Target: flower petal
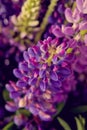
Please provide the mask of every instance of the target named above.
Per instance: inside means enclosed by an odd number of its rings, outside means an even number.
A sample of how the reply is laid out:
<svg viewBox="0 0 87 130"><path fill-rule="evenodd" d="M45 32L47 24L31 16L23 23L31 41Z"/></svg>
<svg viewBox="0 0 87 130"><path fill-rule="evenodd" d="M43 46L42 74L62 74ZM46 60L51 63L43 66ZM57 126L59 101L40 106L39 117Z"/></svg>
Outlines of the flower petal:
<svg viewBox="0 0 87 130"><path fill-rule="evenodd" d="M10 93L10 98L14 99L15 98L19 97L20 95L21 94L15 91L14 91Z"/></svg>
<svg viewBox="0 0 87 130"><path fill-rule="evenodd" d="M62 85L60 81L55 81L51 80L51 87L50 85L51 89L52 90L56 92L59 91L59 90L61 86Z"/></svg>
<svg viewBox="0 0 87 130"><path fill-rule="evenodd" d="M73 23L72 12L70 8L66 8L65 12L65 16L68 22Z"/></svg>
<svg viewBox="0 0 87 130"><path fill-rule="evenodd" d="M79 11L82 12L83 10L83 0L76 0L76 4Z"/></svg>
<svg viewBox="0 0 87 130"><path fill-rule="evenodd" d="M79 25L79 30L87 30L87 22L81 22Z"/></svg>
<svg viewBox="0 0 87 130"><path fill-rule="evenodd" d="M72 27L64 27L64 31L63 29L64 34L69 35L67 36L72 36L74 33L74 31Z"/></svg>
<svg viewBox="0 0 87 130"><path fill-rule="evenodd" d="M22 62L20 63L19 64L19 69L24 71L28 71L29 70L27 62L23 62L25 63Z"/></svg>
<svg viewBox="0 0 87 130"><path fill-rule="evenodd" d="M52 28L52 32L55 36L59 38L64 36L64 35L61 30L59 26L53 26Z"/></svg>
<svg viewBox="0 0 87 130"><path fill-rule="evenodd" d="M27 51L24 51L23 56L26 62L27 61L28 63L29 59L29 56Z"/></svg>
<svg viewBox="0 0 87 130"><path fill-rule="evenodd" d="M22 80L18 80L20 81L17 81L16 85L20 88L28 86L26 85L28 84L24 81Z"/></svg>
<svg viewBox="0 0 87 130"><path fill-rule="evenodd" d="M6 84L6 89L10 92L14 91L14 89L10 84Z"/></svg>
<svg viewBox="0 0 87 130"><path fill-rule="evenodd" d="M11 112L15 112L17 110L17 106L16 108L15 103L11 102L7 102L7 104L5 106L6 109Z"/></svg>
<svg viewBox="0 0 87 130"><path fill-rule="evenodd" d="M46 90L46 82L45 84L42 80L40 83L40 87L43 92Z"/></svg>
<svg viewBox="0 0 87 130"><path fill-rule="evenodd" d="M58 77L57 73L52 71L50 74L50 78L55 81L58 81Z"/></svg>
<svg viewBox="0 0 87 130"><path fill-rule="evenodd" d="M19 69L15 69L14 68L13 73L17 78L22 78L23 76L23 75Z"/></svg>
<svg viewBox="0 0 87 130"><path fill-rule="evenodd" d="M39 76L40 78L44 78L45 74L46 74L46 70L40 70L39 72Z"/></svg>
<svg viewBox="0 0 87 130"><path fill-rule="evenodd" d="M42 112L44 111L39 111L39 117L44 121L51 121L52 119L51 115L47 115L49 114Z"/></svg>

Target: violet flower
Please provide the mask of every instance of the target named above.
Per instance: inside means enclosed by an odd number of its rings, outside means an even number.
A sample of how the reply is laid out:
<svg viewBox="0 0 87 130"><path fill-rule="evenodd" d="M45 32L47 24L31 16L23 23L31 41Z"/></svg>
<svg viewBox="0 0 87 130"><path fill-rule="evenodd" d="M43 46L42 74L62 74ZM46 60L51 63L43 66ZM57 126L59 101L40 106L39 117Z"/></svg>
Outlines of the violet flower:
<svg viewBox="0 0 87 130"><path fill-rule="evenodd" d="M26 123L28 119L27 118L27 117L21 114L17 114L19 115L15 115L14 118L14 122L17 126L21 127L19 126L25 126Z"/></svg>
<svg viewBox="0 0 87 130"><path fill-rule="evenodd" d="M22 5L24 0L15 1L13 0L8 1L10 0L0 0L0 24L1 22L3 26L8 26L9 22L9 18L13 15L16 14L14 15L18 15L20 11L21 5Z"/></svg>
<svg viewBox="0 0 87 130"><path fill-rule="evenodd" d="M72 8L66 8L65 13L66 20L70 23L78 23L80 19L80 14L78 9L76 7L73 12L71 9Z"/></svg>
<svg viewBox="0 0 87 130"><path fill-rule="evenodd" d="M83 21L79 23L79 29L80 31L87 30L87 21Z"/></svg>
<svg viewBox="0 0 87 130"><path fill-rule="evenodd" d="M24 55L24 61L20 63L19 64L19 68L13 71L16 77L19 78L19 79L15 85L13 82L10 82L10 84L6 85L6 87L10 93L10 97L14 100L15 103L18 108L25 108L29 110L34 116L38 116L41 120L47 121L52 119L52 114L53 116L56 112L56 108L57 104L61 102L65 102L67 98L68 93L74 89L73 83L72 85L70 84L74 81L72 72L71 67L71 63L68 58L71 53L73 53L73 47L71 52L70 50L69 52L69 45L68 45L65 43L63 43L59 44L58 39L53 39L49 37L46 40L38 42L38 44L29 48L28 51L25 51L23 57Z"/></svg>
<svg viewBox="0 0 87 130"><path fill-rule="evenodd" d="M74 70L75 71L79 73L79 74L84 73L86 73L87 71L87 53L86 55L87 51L87 45L86 47L84 43L78 43L81 45L79 46L78 47L75 53L76 53L76 59L72 65Z"/></svg>
<svg viewBox="0 0 87 130"><path fill-rule="evenodd" d="M61 38L67 36L65 37L69 36L73 36L74 32L75 33L74 29L70 26L66 26L62 25L61 29L58 25L54 25L51 27L51 31L56 37Z"/></svg>
<svg viewBox="0 0 87 130"><path fill-rule="evenodd" d="M79 11L84 14L87 14L87 0L76 0L76 4Z"/></svg>
<svg viewBox="0 0 87 130"><path fill-rule="evenodd" d="M57 39L51 40L53 39L49 38L46 40L42 41L37 44L37 46L33 46L33 47L28 49L28 51L25 51L24 54L24 59L25 61L19 64L19 69L15 69L14 72L15 75L20 79L17 83L16 85L19 87L22 86L28 87L26 86L28 85L32 86L33 85L37 87L40 86L40 89L43 91L50 87L51 88L53 83L60 85L57 87L61 87L61 83L60 81L65 79L67 76L71 74L71 70L69 68L68 63L65 64L68 64L64 67L63 68L63 63L66 62L65 60L67 56L66 51L68 48L67 49L67 44L63 43L60 45L58 45L58 43ZM33 70L33 75L32 73ZM38 81L38 85L37 83ZM27 78L24 78L25 77ZM46 87L47 86L49 87Z"/></svg>

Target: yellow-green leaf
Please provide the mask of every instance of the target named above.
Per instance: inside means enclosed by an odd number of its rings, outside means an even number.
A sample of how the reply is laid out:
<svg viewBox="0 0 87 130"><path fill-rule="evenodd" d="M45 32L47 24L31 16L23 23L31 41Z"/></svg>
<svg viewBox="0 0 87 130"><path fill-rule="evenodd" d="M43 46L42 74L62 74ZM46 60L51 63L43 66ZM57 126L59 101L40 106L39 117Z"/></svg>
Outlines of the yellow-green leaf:
<svg viewBox="0 0 87 130"><path fill-rule="evenodd" d="M3 93L3 97L5 101L7 101L11 100L9 96L9 92L6 90L4 90Z"/></svg>
<svg viewBox="0 0 87 130"><path fill-rule="evenodd" d="M73 109L72 108L72 112L77 113L83 113L87 112L87 105L83 105L85 106L79 106Z"/></svg>
<svg viewBox="0 0 87 130"><path fill-rule="evenodd" d="M77 130L85 130L83 123L84 122L80 121L82 120L76 117L75 118L77 126Z"/></svg>
<svg viewBox="0 0 87 130"><path fill-rule="evenodd" d="M58 117L58 120L60 124L64 129L65 130L71 130L71 129L67 122L65 122L62 118Z"/></svg>
<svg viewBox="0 0 87 130"><path fill-rule="evenodd" d="M11 122L5 126L2 130L14 130L12 128L14 124L15 123Z"/></svg>
<svg viewBox="0 0 87 130"><path fill-rule="evenodd" d="M18 109L20 110L16 111L16 114L22 114L26 116L29 116L30 114L31 113L27 110L23 109Z"/></svg>

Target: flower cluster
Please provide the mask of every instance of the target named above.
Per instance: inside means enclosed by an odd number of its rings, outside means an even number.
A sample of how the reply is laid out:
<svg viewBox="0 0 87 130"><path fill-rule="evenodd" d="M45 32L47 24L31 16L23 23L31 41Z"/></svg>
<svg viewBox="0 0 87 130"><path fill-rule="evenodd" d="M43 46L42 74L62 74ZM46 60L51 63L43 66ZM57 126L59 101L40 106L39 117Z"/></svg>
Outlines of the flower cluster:
<svg viewBox="0 0 87 130"><path fill-rule="evenodd" d="M10 0L1 0L0 3L0 24L2 24L4 26L8 26L10 17L15 14L16 15L18 15L20 11L21 5L22 5L24 0L21 0L21 2L20 4L20 0L16 1L12 0L8 1Z"/></svg>
<svg viewBox="0 0 87 130"><path fill-rule="evenodd" d="M86 77L87 73L87 22L87 0L75 0L77 1L71 0L70 1L64 0L59 1L57 0L41 0L43 1L37 0L25 0L27 1L22 0L22 3L20 3L20 0L17 1L11 0L14 10L18 7L17 12L10 14L9 13L8 24L4 26L1 21L0 28L0 58L2 63L4 58L4 63L5 64L1 65L0 74L2 77L0 83L4 82L4 80L11 79L7 85L6 83L7 94L7 98L8 100L5 106L6 110L16 113L9 119L7 119L7 122L13 120L16 125L17 125L19 129L22 129L22 125L24 128L24 130L31 130L36 129L41 130L57 128L53 126L49 128L49 123L53 122L56 118L60 111L61 104L65 104L69 95L70 97L74 96L79 97L78 95L84 94L87 95L87 81ZM0 7L4 7L0 10L0 17L2 20L3 13L6 13L6 8L2 2ZM10 73L10 69L16 67L17 62L19 62L18 67L13 70L13 74L17 78L11 77ZM3 66L8 67L9 74L4 75L2 70ZM19 6L24 2L21 11ZM83 99L85 103L85 97L87 96L82 96L82 101ZM43 123L47 123L48 126L45 126ZM79 103L78 98L75 103ZM21 52L23 52L23 57L21 56ZM82 118L83 125L85 124ZM18 6L17 2L21 4ZM2 106L0 109L2 113L2 111ZM25 44L19 44L23 42ZM15 83L16 78L18 79ZM13 62L14 58L16 60ZM15 14L15 16L11 15ZM73 106L73 102L71 106ZM2 119L3 114L1 116ZM9 63L12 62L12 64Z"/></svg>
<svg viewBox="0 0 87 130"><path fill-rule="evenodd" d="M63 40L67 39L65 40L71 41L72 39L76 42L77 42L76 46L74 46L74 53L76 57L76 59L72 65L73 66L72 69L78 73L82 73L86 71L87 70L86 66L87 54L86 56L87 44L87 20L86 22L87 18L86 8L85 6L86 2L82 2L81 0L81 2L77 0L75 5L75 2L73 5L73 9L69 8L69 7L65 9L65 17L68 23L65 25L66 24L61 24L61 26L56 24L52 25L50 29L50 32L58 38L62 38L62 40Z"/></svg>
<svg viewBox="0 0 87 130"><path fill-rule="evenodd" d="M35 46L30 47L29 50L24 52L24 61L20 63L19 64L19 68L13 71L16 77L19 78L19 79L15 85L11 82L10 84L6 85L6 87L9 91L10 93L10 97L15 101L18 108L20 108L24 107L30 111L34 116L38 116L43 120L49 120L53 117L50 115L53 115L56 111L56 107L58 103L66 101L67 96L70 91L75 89L74 88L73 83L74 79L73 78L73 74L71 69L71 65L69 60L71 56L72 59L71 61L73 61L73 56L72 58L71 55L73 53L73 49L72 47L72 51L69 52L69 47L70 45L66 43L59 43L58 39L53 39L50 37L43 41L41 41ZM72 85L71 83L72 81Z"/></svg>
<svg viewBox="0 0 87 130"><path fill-rule="evenodd" d="M70 8L66 8L65 12L65 16L68 22L72 24L72 28L74 31L73 36L75 37L73 37L77 42L78 43L77 46L75 53L76 57L76 59L73 64L72 66L73 70L79 74L80 76L78 77L84 77L86 79L85 75L87 72L87 53L86 55L87 49L87 11L86 4L87 6L87 1L76 0L76 4L74 8L73 7L73 12ZM82 75L84 76L81 76ZM81 79L82 81L82 78Z"/></svg>

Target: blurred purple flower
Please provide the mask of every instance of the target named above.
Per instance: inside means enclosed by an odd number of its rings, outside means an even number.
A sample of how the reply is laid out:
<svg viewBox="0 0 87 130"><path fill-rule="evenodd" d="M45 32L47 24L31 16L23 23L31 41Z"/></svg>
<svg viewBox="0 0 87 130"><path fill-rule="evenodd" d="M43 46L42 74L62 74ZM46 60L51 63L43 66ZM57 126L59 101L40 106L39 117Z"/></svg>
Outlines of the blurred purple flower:
<svg viewBox="0 0 87 130"><path fill-rule="evenodd" d="M21 114L17 114L19 115L15 115L14 118L14 123L18 126L25 126L26 123L28 119L27 118L27 117Z"/></svg>
<svg viewBox="0 0 87 130"><path fill-rule="evenodd" d="M66 8L65 13L66 20L71 23L78 23L80 19L80 14L77 8L75 8L73 12L71 9L72 8Z"/></svg>
<svg viewBox="0 0 87 130"><path fill-rule="evenodd" d="M0 24L2 24L2 26L8 26L9 22L9 18L13 15L16 14L14 15L18 15L20 11L20 9L22 5L24 0L20 0L22 1L18 0L16 1L12 0L8 1L10 0L0 0Z"/></svg>
<svg viewBox="0 0 87 130"><path fill-rule="evenodd" d="M87 33L84 37L84 42L87 47Z"/></svg>
<svg viewBox="0 0 87 130"><path fill-rule="evenodd" d="M64 26L63 24L61 28L57 25L53 25L51 28L51 32L57 37L59 38L67 36L73 36L73 35L75 32L73 28L69 26Z"/></svg>
<svg viewBox="0 0 87 130"><path fill-rule="evenodd" d="M79 28L80 32L82 30L87 30L87 21L83 21L79 23Z"/></svg>
<svg viewBox="0 0 87 130"><path fill-rule="evenodd" d="M87 0L76 0L76 4L79 11L84 14L87 14Z"/></svg>
<svg viewBox="0 0 87 130"><path fill-rule="evenodd" d="M5 106L6 109L11 112L15 112L17 109L17 107L15 103L14 102L8 101L6 105Z"/></svg>
<svg viewBox="0 0 87 130"><path fill-rule="evenodd" d="M78 43L80 44L76 50L75 55L76 53L76 59L73 63L72 65L74 70L75 71L79 73L79 74L82 73L87 73L87 46L83 43Z"/></svg>

